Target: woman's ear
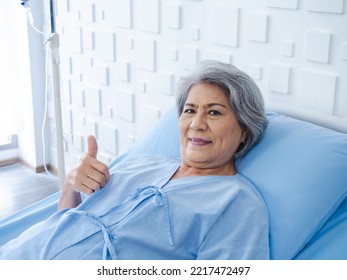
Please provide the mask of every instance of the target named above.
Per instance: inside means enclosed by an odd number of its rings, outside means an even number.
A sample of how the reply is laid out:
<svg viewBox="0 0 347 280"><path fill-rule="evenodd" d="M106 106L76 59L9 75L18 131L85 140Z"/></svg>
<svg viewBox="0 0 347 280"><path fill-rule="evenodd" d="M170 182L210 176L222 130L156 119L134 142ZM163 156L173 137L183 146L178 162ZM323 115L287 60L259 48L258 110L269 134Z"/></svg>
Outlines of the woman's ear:
<svg viewBox="0 0 347 280"><path fill-rule="evenodd" d="M248 134L246 129L243 129L243 131L241 137L240 143L245 143L245 142L247 138Z"/></svg>

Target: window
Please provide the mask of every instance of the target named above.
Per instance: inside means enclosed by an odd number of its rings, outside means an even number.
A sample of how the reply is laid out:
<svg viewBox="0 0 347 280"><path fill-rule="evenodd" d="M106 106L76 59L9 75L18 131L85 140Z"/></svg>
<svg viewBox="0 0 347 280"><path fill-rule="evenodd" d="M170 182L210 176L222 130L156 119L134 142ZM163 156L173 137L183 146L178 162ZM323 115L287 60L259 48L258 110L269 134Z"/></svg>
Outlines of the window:
<svg viewBox="0 0 347 280"><path fill-rule="evenodd" d="M15 40L20 36L24 37L26 33L25 26L18 23L18 18L16 15L16 11L20 10L20 1L4 1L0 10L0 34L2 43L0 45L0 153L5 150L9 149L13 149L17 147L18 121L18 115L20 108L20 102L18 92L18 88L21 78L18 69L18 64L16 56L16 48L18 47Z"/></svg>

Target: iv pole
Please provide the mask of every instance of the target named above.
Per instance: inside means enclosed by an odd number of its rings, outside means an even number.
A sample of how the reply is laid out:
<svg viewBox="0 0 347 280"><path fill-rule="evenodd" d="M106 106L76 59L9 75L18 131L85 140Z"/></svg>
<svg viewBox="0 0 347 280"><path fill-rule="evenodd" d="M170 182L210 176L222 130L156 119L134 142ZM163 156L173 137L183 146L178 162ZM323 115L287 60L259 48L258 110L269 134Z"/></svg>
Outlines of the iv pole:
<svg viewBox="0 0 347 280"><path fill-rule="evenodd" d="M55 26L54 9L54 5L53 0L49 0L50 16L50 23L51 35L49 41L49 45L51 49L52 59L52 69L53 85L54 107L55 114L56 134L56 144L57 152L58 170L59 184L59 188L62 189L64 181L65 175L64 151L63 144L63 130L62 126L61 103L60 89L59 66L59 55L58 51L59 45L59 36L56 32Z"/></svg>
<svg viewBox="0 0 347 280"><path fill-rule="evenodd" d="M56 32L55 28L54 5L54 0L49 0L50 26L50 30L51 32L47 41L51 50L52 75L53 85L54 107L55 116L56 134L56 144L57 154L58 168L59 188L62 189L64 181L65 175L64 153L63 142L63 133L62 122L61 105L60 86L59 61L59 54L58 50L59 46L59 36ZM28 8L27 16L29 16L30 22L33 22L29 6L29 0L24 0L20 2L23 7ZM37 31L41 33L43 32Z"/></svg>

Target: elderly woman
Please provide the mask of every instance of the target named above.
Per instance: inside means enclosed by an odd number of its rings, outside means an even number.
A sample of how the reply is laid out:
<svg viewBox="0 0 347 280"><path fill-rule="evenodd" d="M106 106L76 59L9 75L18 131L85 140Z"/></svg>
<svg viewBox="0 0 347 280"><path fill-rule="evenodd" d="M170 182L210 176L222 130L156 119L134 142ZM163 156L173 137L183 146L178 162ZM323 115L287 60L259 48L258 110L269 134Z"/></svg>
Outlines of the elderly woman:
<svg viewBox="0 0 347 280"><path fill-rule="evenodd" d="M177 97L181 148L181 157L176 159L153 155L119 162L109 170L107 166L97 160L97 144L94 137L88 137L88 151L78 166L67 175L59 206L60 210L48 219L34 226L17 238L0 248L0 258L9 259L267 259L269 255L269 224L266 206L254 186L237 172L233 159L243 155L258 141L267 125L261 93L250 77L233 66L213 61L204 61L191 75L180 80ZM82 202L80 192L91 195Z"/></svg>

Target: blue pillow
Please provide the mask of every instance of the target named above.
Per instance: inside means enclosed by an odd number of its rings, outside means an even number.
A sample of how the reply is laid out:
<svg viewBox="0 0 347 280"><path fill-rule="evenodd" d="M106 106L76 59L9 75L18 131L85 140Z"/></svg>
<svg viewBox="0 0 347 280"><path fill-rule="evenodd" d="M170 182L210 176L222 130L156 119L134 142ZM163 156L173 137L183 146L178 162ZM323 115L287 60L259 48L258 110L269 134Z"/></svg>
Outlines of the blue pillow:
<svg viewBox="0 0 347 280"><path fill-rule="evenodd" d="M320 260L347 260L347 234L346 236L347 228L347 199L345 199L336 212L332 216L324 226L310 241L300 252L294 259L303 260L311 259Z"/></svg>
<svg viewBox="0 0 347 280"><path fill-rule="evenodd" d="M240 160L236 162L238 171L253 182L263 196L269 210L271 225L270 233L271 259L293 259L318 231L339 206L346 195L347 189L347 135L289 117L268 113L269 126L260 142ZM121 157L115 160L115 163L125 157L132 157L141 154L160 154L172 157L180 157L180 148L178 124L178 117L174 107L163 117L147 135Z"/></svg>
<svg viewBox="0 0 347 280"><path fill-rule="evenodd" d="M275 114L268 114L269 126L264 135L263 139L247 154L238 163L238 170L255 184L264 198L269 210L271 225L270 235L271 253L271 259L293 259L319 230L340 205L346 196L347 190L347 135L340 133L306 122Z"/></svg>

